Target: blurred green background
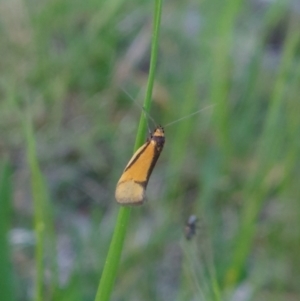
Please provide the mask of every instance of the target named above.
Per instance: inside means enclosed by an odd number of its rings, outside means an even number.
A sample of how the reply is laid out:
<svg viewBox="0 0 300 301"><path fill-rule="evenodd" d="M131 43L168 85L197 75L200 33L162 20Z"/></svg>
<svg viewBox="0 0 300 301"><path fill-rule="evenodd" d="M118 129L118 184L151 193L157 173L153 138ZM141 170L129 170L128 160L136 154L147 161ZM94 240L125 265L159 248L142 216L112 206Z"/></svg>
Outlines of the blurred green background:
<svg viewBox="0 0 300 301"><path fill-rule="evenodd" d="M146 205L133 209L112 300L177 300L300 300L300 187L299 183L300 117L300 1L191 0L193 1L164 1L157 71L151 115L160 124L164 125L211 105L215 106L165 128L166 144L148 185ZM0 5L0 155L0 282L1 300L33 300L36 278L44 283L43 300L94 300L119 208L114 198L115 184L132 154L136 131L146 84L149 62L153 1L91 0L53 0L43 1L1 0ZM183 233L185 223L190 213L199 217L197 235L190 241L185 241ZM36 256L36 229L41 231L42 248ZM36 267L37 255L43 260L42 270Z"/></svg>

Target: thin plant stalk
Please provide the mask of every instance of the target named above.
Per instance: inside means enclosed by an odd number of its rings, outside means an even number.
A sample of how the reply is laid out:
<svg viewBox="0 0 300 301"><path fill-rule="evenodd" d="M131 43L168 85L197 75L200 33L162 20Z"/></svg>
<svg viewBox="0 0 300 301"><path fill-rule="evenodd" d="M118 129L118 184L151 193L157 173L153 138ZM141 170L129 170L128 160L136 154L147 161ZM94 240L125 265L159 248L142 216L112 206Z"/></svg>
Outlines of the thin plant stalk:
<svg viewBox="0 0 300 301"><path fill-rule="evenodd" d="M119 210L115 229L109 249L95 299L95 301L108 301L110 298L117 272L123 247L131 210L131 207L121 207ZM158 42L162 9L162 0L156 0L155 3L154 22L153 31L151 51L150 66L149 74L146 93L144 104L145 111L149 112L151 104L153 87L154 83L157 58ZM140 120L134 148L134 152L144 143L146 127L146 118L144 114L142 114Z"/></svg>
<svg viewBox="0 0 300 301"><path fill-rule="evenodd" d="M51 256L50 260L51 264L50 270L51 272L51 281L48 282L47 289L48 295L53 295L58 285L58 268L56 258L56 241L53 218L52 208L49 201L49 196L44 178L40 166L36 150L36 141L33 128L32 119L29 105L25 115L21 111L17 103L13 103L15 111L23 125L26 148L27 161L30 173L30 181L32 193L34 222L35 242L35 260L36 270L35 274L34 301L39 301L44 300L45 296L44 295L44 259L46 249Z"/></svg>
<svg viewBox="0 0 300 301"><path fill-rule="evenodd" d="M9 241L8 237L8 233L10 228L12 208L12 180L11 182L12 174L12 170L8 160L4 159L1 163L0 186L0 253L0 285L1 297L3 300L12 301L16 299L15 293L14 280L13 270L11 260L11 253Z"/></svg>
<svg viewBox="0 0 300 301"><path fill-rule="evenodd" d="M213 54L212 85L211 90L211 99L214 104L216 104L214 115L215 122L217 130L216 133L219 144L225 157L223 161L224 167L227 167L228 161L232 153L232 145L230 141L230 136L229 131L230 125L229 108L228 97L229 93L228 76L228 70L230 70L230 63L229 59L230 48L232 44L233 32L234 27L240 7L241 1L239 0L231 0L226 2L220 16L219 24L217 27L217 41L214 45Z"/></svg>
<svg viewBox="0 0 300 301"><path fill-rule="evenodd" d="M32 192L34 208L34 225L36 240L35 260L36 266L36 274L34 300L39 301L43 300L43 279L44 265L43 261L44 247L45 228L44 211L44 207L45 195L43 179L41 173L37 159L35 140L33 133L32 126L30 118L27 118L25 122L25 132L27 147L27 158L31 174L31 180Z"/></svg>
<svg viewBox="0 0 300 301"><path fill-rule="evenodd" d="M283 98L288 79L289 71L292 68L297 46L300 39L299 31L294 29L300 24L298 20L292 19L287 37L284 46L281 62L275 84L273 96L270 101L270 105L267 116L262 135L262 142L259 150L260 162L262 162L254 180L248 183L253 186L248 187L245 198L247 201L242 214L242 220L239 234L236 240L236 245L231 266L229 267L225 277L225 286L232 287L236 284L242 272L246 260L249 253L257 225L256 221L264 201L268 192L268 186L264 183L264 179L276 161L277 152L273 151L278 148L279 137L278 132L282 129L277 129L280 116L283 105Z"/></svg>

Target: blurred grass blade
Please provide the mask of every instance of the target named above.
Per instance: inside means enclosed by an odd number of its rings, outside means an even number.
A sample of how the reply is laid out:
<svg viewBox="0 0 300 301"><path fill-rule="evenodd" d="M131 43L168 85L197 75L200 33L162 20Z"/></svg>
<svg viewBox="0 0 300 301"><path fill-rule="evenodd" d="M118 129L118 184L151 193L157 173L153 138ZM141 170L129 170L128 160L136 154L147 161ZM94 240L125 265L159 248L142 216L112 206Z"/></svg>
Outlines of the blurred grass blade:
<svg viewBox="0 0 300 301"><path fill-rule="evenodd" d="M117 219L116 226L107 256L102 274L97 294L95 300L98 301L105 301L110 299L111 292L115 281L117 271L119 264L124 242L131 209L130 207L121 207L119 211L118 217Z"/></svg>
<svg viewBox="0 0 300 301"><path fill-rule="evenodd" d="M8 233L10 226L12 195L11 175L12 173L10 165L6 160L1 166L0 185L0 272L0 284L1 300L11 301L15 300L15 293L13 281L13 273L10 254L11 254L10 249L8 237Z"/></svg>
<svg viewBox="0 0 300 301"><path fill-rule="evenodd" d="M115 229L108 253L96 296L94 301L108 301L110 297L115 280L117 271L119 264L129 220L131 209L130 207L120 207ZM158 41L161 17L162 9L162 0L155 0L155 6L152 41L151 51L150 66L146 94L143 106L147 112L149 112L152 98L152 92L154 83L158 48ZM142 112L141 116L134 148L134 152L144 143L144 139L146 127L146 117Z"/></svg>
<svg viewBox="0 0 300 301"><path fill-rule="evenodd" d="M33 133L32 124L30 118L27 118L25 122L25 134L27 146L27 158L30 170L32 193L34 212L34 227L36 239L35 259L36 267L35 292L34 297L34 301L40 301L44 300L43 291L44 281L44 265L43 261L45 248L44 248L46 233L46 218L47 216L46 209L49 209L46 206L48 198L43 177L39 165L36 151L36 147L35 138Z"/></svg>
<svg viewBox="0 0 300 301"><path fill-rule="evenodd" d="M245 189L245 205L242 214L240 231L237 238L231 266L229 268L225 277L225 286L232 287L236 284L242 272L248 255L250 251L257 224L256 221L259 213L269 190L269 188L264 180L267 174L278 161L278 154L281 149L280 146L284 146L283 140L286 133L281 127L280 117L282 119L283 99L290 71L293 67L294 57L296 53L298 44L300 40L299 24L299 20L293 19L290 24L289 30L286 38L279 68L274 88L274 92L271 99L263 132L261 138L261 145L259 151L259 169L253 179L249 181L249 185Z"/></svg>
<svg viewBox="0 0 300 301"><path fill-rule="evenodd" d="M228 71L230 70L230 54L232 46L234 27L239 11L241 0L232 0L224 2L223 5L224 9L219 9L218 25L216 28L216 41L213 45L213 56L211 96L211 101L216 105L214 111L214 117L216 128L216 133L219 145L224 155L223 165L225 166L229 163L228 159L232 153L232 145L229 133L230 131L230 117L229 94L229 75Z"/></svg>
<svg viewBox="0 0 300 301"><path fill-rule="evenodd" d="M285 42L281 60L278 73L273 91L265 124L262 136L262 146L261 148L262 162L267 161L274 159L272 156L270 159L270 154L275 154L276 156L277 152L274 153L274 149L280 149L280 145L277 144L281 141L278 137L278 133L275 129L280 125L279 118L281 118L282 111L284 102L283 101L284 94L286 91L290 77L291 71L294 66L295 55L297 54L298 45L300 40L300 33L299 28L300 24L298 16L296 16L290 20L289 28ZM270 148L272 148L273 152L270 152Z"/></svg>

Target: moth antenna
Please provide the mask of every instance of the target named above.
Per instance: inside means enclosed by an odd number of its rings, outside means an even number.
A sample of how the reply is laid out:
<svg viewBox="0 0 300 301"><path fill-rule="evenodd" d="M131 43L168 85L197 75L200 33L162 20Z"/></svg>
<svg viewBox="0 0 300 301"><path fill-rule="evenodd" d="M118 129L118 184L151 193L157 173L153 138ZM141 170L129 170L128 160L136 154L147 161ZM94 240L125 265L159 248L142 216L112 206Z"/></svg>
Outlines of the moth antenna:
<svg viewBox="0 0 300 301"><path fill-rule="evenodd" d="M146 111L144 107L139 104L123 87L120 87L120 88L134 103L142 110L146 117L148 130L151 135L152 132L150 128L148 119L149 119L153 122L155 129L157 126L157 125L155 121L150 114Z"/></svg>
<svg viewBox="0 0 300 301"><path fill-rule="evenodd" d="M215 104L211 104L213 105L209 105L193 113L191 113L191 114L184 117L180 118L165 125L163 126L166 127L172 125L178 122L191 117L192 116L197 114L204 110L209 109L215 106Z"/></svg>

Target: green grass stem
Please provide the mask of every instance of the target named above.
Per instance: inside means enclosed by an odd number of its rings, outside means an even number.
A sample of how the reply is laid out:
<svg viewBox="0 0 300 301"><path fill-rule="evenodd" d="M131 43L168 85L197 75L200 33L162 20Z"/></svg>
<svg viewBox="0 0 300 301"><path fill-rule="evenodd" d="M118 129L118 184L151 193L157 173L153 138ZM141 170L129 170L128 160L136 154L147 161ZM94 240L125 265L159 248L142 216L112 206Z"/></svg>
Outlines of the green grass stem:
<svg viewBox="0 0 300 301"><path fill-rule="evenodd" d="M103 270L95 300L96 301L108 301L110 298L117 272L123 247L131 210L131 207L120 207L115 229ZM162 9L162 0L156 0L155 4L154 21L150 63L150 67L148 80L145 100L144 101L144 108L148 113L150 110L152 96L152 92L154 83L158 48L158 41ZM144 114L142 114L140 119L134 150L135 151L144 143L146 127L146 118Z"/></svg>
<svg viewBox="0 0 300 301"><path fill-rule="evenodd" d="M43 300L43 272L44 270L43 257L44 247L43 249L44 241L44 233L45 229L43 209L43 205L41 196L42 194L41 187L42 185L40 172L37 160L35 141L32 128L31 121L27 120L25 125L27 148L27 158L31 174L31 181L32 191L34 206L34 216L35 218L34 225L36 240L35 258L36 266L36 272L35 289L34 300L39 301Z"/></svg>
<svg viewBox="0 0 300 301"><path fill-rule="evenodd" d="M279 136L278 133L281 129L277 127L281 125L279 121L281 117L283 95L287 86L288 75L292 67L292 63L300 37L299 32L295 23L300 23L292 20L286 40L284 44L284 48L278 73L275 83L273 96L270 101L270 105L267 116L262 135L262 141L260 149L260 166L254 178L249 181L249 185L246 189L245 194L245 205L242 214L240 231L236 242L236 246L233 255L233 261L227 272L225 279L225 286L233 287L236 284L242 272L248 255L251 249L251 245L255 234L257 225L256 221L269 189L264 180L265 177L277 161L277 152L279 148L278 142L283 135Z"/></svg>
<svg viewBox="0 0 300 301"><path fill-rule="evenodd" d="M12 171L8 161L4 161L1 167L0 184L0 249L0 285L1 299L9 301L15 300L14 286L13 281L13 276L8 236L8 232L10 228L11 209L12 199L11 175Z"/></svg>
<svg viewBox="0 0 300 301"><path fill-rule="evenodd" d="M44 288L43 290L44 282L44 263L43 261L45 249L44 247L46 234L46 215L45 211L47 202L47 195L44 180L40 168L37 157L36 148L36 143L30 118L27 118L25 122L25 134L27 146L27 158L30 170L32 192L34 212L34 225L36 240L35 256L36 270L35 287L34 300L39 301L44 300Z"/></svg>
<svg viewBox="0 0 300 301"><path fill-rule="evenodd" d="M189 143L190 136L191 130L195 122L196 118L190 118L182 122L181 121L174 132L173 144L178 146L169 150L169 160L174 164L169 164L166 169L166 178L172 178L172 180L167 187L165 194L163 198L169 202L165 204L168 208L170 205L183 188L180 182L181 178L180 170L182 169L184 164ZM195 111L197 107L196 97L197 85L196 77L190 79L185 87L183 87L183 92L179 94L185 100L178 106L178 110L182 113L182 116L187 116L191 112ZM170 211L169 212L173 217L177 218L176 213L174 213L179 211L177 210L174 212Z"/></svg>
<svg viewBox="0 0 300 301"><path fill-rule="evenodd" d="M162 5L162 0L155 0L155 10L153 24L153 30L151 48L150 66L146 92L144 103L144 107L145 111L149 113L151 105L152 97L152 93L154 84L156 68L157 59L158 51L158 42L160 26L161 21ZM145 114L142 114L140 120L138 128L137 137L135 144L134 150L137 150L139 146L141 146L144 142L144 137L147 125L146 118Z"/></svg>
<svg viewBox="0 0 300 301"><path fill-rule="evenodd" d="M213 56L211 98L212 103L216 104L214 111L214 117L216 128L216 133L219 145L219 147L223 150L224 156L223 165L227 165L229 162L225 158L229 158L232 152L232 145L229 133L230 124L229 87L229 75L228 70L230 70L230 55L232 44L234 27L239 10L241 2L240 0L230 0L223 4L225 9L220 9L219 21L216 27L216 43L214 43Z"/></svg>
<svg viewBox="0 0 300 301"><path fill-rule="evenodd" d="M296 54L298 45L300 38L300 33L298 29L300 24L297 16L290 20L290 24L282 55L278 73L271 98L270 104L267 116L265 125L262 136L262 144L261 151L263 156L262 161L266 161L270 160L270 148L278 148L278 137L276 129L275 131L276 126L281 125L278 123L283 107L283 98L287 88L291 71L294 66L294 57ZM272 156L271 159L275 159Z"/></svg>

